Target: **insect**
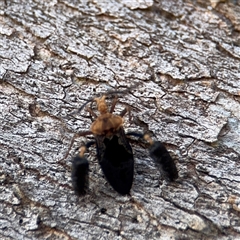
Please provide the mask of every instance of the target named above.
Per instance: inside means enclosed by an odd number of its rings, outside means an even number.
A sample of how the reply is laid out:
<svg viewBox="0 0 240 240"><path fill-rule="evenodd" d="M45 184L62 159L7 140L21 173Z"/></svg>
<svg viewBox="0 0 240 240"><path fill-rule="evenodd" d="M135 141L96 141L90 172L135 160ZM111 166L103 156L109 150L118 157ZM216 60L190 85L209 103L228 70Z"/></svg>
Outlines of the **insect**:
<svg viewBox="0 0 240 240"><path fill-rule="evenodd" d="M178 177L178 172L174 162L169 153L162 143L158 141L153 141L151 137L147 134L136 133L136 132L125 133L123 126L123 117L128 111L127 107L118 115L113 114L114 109L118 99L115 98L109 111L106 102L106 94L101 97L90 100L96 102L97 108L99 115L96 115L91 108L87 108L91 115L95 117L95 119L92 124L89 132L84 133L84 135L94 134L95 141L87 143L85 146L80 147L79 152L73 159L72 168L72 181L75 192L80 195L85 194L88 187L88 176L89 164L84 155L86 151L91 145L96 144L97 155L98 161L107 180L113 188L114 190L123 195L129 194L132 186L134 173L134 160L132 148L129 142L128 136L134 136L143 139L149 143L149 152L151 157L160 168L161 172L164 173L164 177L172 181ZM79 109L82 109L89 101Z"/></svg>

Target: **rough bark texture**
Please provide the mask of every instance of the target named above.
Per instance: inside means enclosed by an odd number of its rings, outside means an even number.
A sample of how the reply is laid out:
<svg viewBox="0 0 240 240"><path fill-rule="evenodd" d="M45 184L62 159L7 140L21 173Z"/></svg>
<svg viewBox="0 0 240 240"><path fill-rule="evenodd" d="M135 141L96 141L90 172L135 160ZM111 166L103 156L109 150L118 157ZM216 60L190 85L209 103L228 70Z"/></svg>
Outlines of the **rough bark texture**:
<svg viewBox="0 0 240 240"><path fill-rule="evenodd" d="M1 0L0 5L0 122L0 239L7 239L216 239L240 239L240 89L240 1L145 0L100 1L96 0ZM131 108L132 121L125 119L125 131L148 131L167 146L176 163L180 177L174 184L164 181L143 145L136 140L132 142L135 159L135 175L131 195L123 197L116 193L105 180L97 161L94 147L89 151L90 169L90 190L84 198L74 195L71 184L71 159L82 141L88 141L83 137L77 138L68 156L64 158L74 133L88 130L91 123L88 112L74 113L86 100L110 90L123 90L138 83L138 87L121 96L118 102L126 104ZM124 106L120 103L115 112L120 112Z"/></svg>

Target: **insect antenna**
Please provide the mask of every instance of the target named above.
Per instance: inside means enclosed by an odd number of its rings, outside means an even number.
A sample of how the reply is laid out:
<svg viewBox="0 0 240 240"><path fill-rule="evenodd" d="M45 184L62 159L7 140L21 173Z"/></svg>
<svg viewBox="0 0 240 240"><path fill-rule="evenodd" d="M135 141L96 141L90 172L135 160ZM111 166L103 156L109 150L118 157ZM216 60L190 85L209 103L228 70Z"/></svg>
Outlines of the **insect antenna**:
<svg viewBox="0 0 240 240"><path fill-rule="evenodd" d="M140 84L141 83L136 83L138 84L135 84L124 90L110 90L103 94L98 94L99 96L97 97L103 96L101 95L109 96L117 94L125 94L130 92L130 90L137 88ZM80 113L85 106L89 103L95 101L93 100L97 98L95 97L93 97L87 100L86 101L75 113Z"/></svg>
<svg viewBox="0 0 240 240"><path fill-rule="evenodd" d="M92 98L88 100L78 109L77 113L80 113L82 110L86 105L94 100L94 98Z"/></svg>
<svg viewBox="0 0 240 240"><path fill-rule="evenodd" d="M111 90L107 91L104 95L108 96L110 95L121 94L125 94L129 93L132 89L136 89L141 83L136 83L138 84L135 84L124 90Z"/></svg>

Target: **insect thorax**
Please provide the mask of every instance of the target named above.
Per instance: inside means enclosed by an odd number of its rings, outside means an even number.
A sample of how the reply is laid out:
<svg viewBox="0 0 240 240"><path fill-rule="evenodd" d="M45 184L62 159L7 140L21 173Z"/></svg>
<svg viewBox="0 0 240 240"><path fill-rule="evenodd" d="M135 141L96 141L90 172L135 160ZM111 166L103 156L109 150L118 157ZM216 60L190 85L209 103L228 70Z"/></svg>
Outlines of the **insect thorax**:
<svg viewBox="0 0 240 240"><path fill-rule="evenodd" d="M111 114L112 113L106 113L101 115L92 123L91 128L91 130L94 135L111 135L115 132L119 130L123 123L123 118L119 116Z"/></svg>

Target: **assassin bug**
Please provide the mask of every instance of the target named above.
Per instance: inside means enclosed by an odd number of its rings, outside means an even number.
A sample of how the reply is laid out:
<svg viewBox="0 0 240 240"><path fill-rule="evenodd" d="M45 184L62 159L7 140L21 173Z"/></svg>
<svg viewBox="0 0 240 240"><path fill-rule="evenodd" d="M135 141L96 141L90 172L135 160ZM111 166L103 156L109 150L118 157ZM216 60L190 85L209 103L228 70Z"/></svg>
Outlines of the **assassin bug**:
<svg viewBox="0 0 240 240"><path fill-rule="evenodd" d="M178 177L178 172L173 160L162 143L158 141L153 141L149 135L132 132L125 134L123 126L123 117L128 110L126 108L118 115L113 114L114 109L117 102L116 97L113 102L110 111L109 111L105 100L107 96L103 95L102 97L93 99L86 102L80 109L81 110L87 103L95 101L97 105L99 116L96 115L91 108L87 109L95 119L91 126L90 131L83 134L85 135L94 134L95 141L90 142L80 148L79 154L73 158L72 173L72 180L74 191L80 195L85 193L88 186L88 173L89 165L87 160L84 155L86 151L91 145L96 144L97 154L98 161L107 180L113 188L115 190L122 195L129 194L133 182L134 168L134 161L132 148L127 137L129 135L136 136L145 140L150 144L149 152L152 159L159 165L162 172L166 178L172 181Z"/></svg>

